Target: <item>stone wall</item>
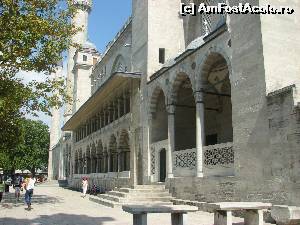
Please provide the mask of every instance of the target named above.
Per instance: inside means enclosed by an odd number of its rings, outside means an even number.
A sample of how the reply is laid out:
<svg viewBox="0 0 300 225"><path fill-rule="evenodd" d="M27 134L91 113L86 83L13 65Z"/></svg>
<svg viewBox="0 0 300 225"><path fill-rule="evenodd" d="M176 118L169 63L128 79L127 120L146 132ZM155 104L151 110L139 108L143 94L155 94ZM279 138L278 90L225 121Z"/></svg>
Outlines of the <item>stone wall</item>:
<svg viewBox="0 0 300 225"><path fill-rule="evenodd" d="M68 181L69 185L69 187L77 190L81 190L82 188L82 177L86 177L88 178L89 186L88 188L90 188L95 184L100 188L101 192L114 190L112 189L116 188L125 187L130 187L130 183L129 178L125 178L109 177L97 177L97 175L75 175L72 180L70 180Z"/></svg>

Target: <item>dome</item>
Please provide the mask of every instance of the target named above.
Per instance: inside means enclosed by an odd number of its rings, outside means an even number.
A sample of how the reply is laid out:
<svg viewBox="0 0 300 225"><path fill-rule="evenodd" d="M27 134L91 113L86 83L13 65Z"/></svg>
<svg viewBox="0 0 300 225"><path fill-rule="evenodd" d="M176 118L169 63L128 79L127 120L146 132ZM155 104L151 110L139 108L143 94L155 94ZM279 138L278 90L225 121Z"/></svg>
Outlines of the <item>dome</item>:
<svg viewBox="0 0 300 225"><path fill-rule="evenodd" d="M95 44L89 41L87 41L81 46L85 49L90 49L97 50L97 48Z"/></svg>
<svg viewBox="0 0 300 225"><path fill-rule="evenodd" d="M93 7L92 6L92 0L73 0L72 3L74 5L83 6L89 8Z"/></svg>

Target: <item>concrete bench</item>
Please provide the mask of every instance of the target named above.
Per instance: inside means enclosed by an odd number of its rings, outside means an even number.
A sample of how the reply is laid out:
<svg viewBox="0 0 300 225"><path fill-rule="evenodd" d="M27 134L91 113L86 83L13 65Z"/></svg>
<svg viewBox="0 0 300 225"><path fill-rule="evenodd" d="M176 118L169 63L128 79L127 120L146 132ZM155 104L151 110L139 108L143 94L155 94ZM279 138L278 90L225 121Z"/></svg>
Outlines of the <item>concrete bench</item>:
<svg viewBox="0 0 300 225"><path fill-rule="evenodd" d="M171 206L165 205L124 205L123 204L122 209L126 212L133 214L133 225L147 225L147 214L150 213L171 213L171 219L172 225L187 225L187 213L190 212L194 212L198 210L198 208L193 206L179 205L169 205Z"/></svg>
<svg viewBox="0 0 300 225"><path fill-rule="evenodd" d="M268 203L252 202L221 202L219 203L207 203L206 207L206 211L215 213L214 214L214 225L232 225L232 211L245 211L245 225L262 225L264 224L263 217L263 210L271 208L272 205Z"/></svg>
<svg viewBox="0 0 300 225"><path fill-rule="evenodd" d="M271 215L274 220L275 220L277 225L299 225L300 223L300 207L291 206L281 205L276 205L271 207Z"/></svg>

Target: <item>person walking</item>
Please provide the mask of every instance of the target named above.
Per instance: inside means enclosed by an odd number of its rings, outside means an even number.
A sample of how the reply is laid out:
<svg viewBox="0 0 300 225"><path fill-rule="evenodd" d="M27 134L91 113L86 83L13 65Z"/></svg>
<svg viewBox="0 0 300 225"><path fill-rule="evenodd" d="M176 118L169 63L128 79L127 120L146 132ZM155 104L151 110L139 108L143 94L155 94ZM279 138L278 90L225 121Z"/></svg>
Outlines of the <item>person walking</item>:
<svg viewBox="0 0 300 225"><path fill-rule="evenodd" d="M13 188L15 189L15 196L16 202L19 201L20 197L21 187L22 189L23 178L18 174L16 174L13 184Z"/></svg>
<svg viewBox="0 0 300 225"><path fill-rule="evenodd" d="M26 191L25 196L25 201L27 205L27 210L30 211L32 209L31 204L31 200L33 193L34 188L36 181L36 180L32 174L30 174L30 177L26 179L24 187Z"/></svg>
<svg viewBox="0 0 300 225"><path fill-rule="evenodd" d="M86 196L86 194L88 186L88 181L86 177L84 177L82 178L82 182L83 196L81 197L85 198Z"/></svg>
<svg viewBox="0 0 300 225"><path fill-rule="evenodd" d="M0 177L0 203L1 203L3 195L3 193L5 189L5 184L3 182L1 174Z"/></svg>

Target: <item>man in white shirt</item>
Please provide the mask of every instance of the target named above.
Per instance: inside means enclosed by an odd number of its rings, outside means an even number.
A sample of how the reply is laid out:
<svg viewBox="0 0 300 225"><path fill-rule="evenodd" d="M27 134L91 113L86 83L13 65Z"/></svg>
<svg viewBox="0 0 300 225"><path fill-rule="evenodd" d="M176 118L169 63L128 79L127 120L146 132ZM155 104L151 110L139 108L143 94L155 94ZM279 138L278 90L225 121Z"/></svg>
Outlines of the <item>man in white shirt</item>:
<svg viewBox="0 0 300 225"><path fill-rule="evenodd" d="M25 201L28 207L27 210L31 210L32 209L31 206L31 200L33 193L34 188L36 180L32 175L31 173L30 176L30 177L26 179L24 188L25 188L26 191L25 196Z"/></svg>

